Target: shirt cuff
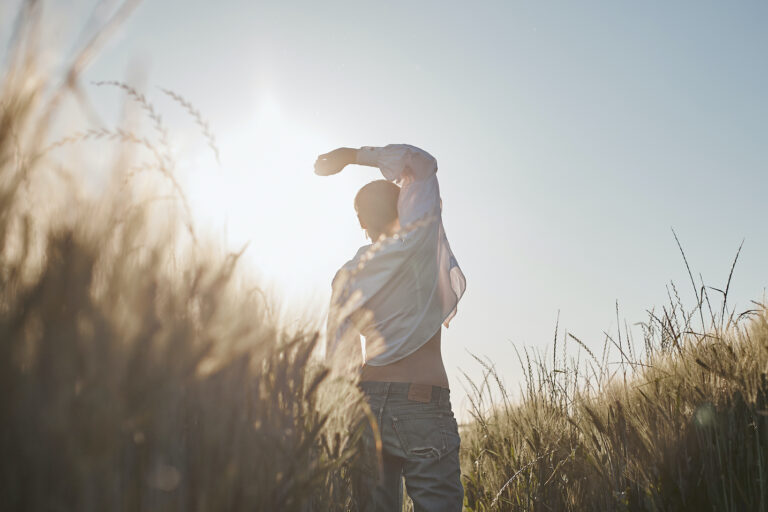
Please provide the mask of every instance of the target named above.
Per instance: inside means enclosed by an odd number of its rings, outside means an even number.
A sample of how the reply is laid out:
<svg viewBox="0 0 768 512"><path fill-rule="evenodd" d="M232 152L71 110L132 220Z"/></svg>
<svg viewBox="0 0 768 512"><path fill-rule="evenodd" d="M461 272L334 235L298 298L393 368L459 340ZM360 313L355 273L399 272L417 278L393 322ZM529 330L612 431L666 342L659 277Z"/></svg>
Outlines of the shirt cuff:
<svg viewBox="0 0 768 512"><path fill-rule="evenodd" d="M357 152L356 163L362 165L378 167L379 155L381 148L365 146L360 148Z"/></svg>

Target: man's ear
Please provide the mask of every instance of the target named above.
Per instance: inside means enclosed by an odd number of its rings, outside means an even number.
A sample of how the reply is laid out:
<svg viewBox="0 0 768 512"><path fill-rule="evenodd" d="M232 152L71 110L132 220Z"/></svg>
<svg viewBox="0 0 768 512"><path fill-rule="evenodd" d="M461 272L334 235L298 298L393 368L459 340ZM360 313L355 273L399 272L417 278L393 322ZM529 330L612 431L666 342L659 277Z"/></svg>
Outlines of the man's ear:
<svg viewBox="0 0 768 512"><path fill-rule="evenodd" d="M359 215L358 216L358 220L361 227L363 229L367 230L367 227Z"/></svg>

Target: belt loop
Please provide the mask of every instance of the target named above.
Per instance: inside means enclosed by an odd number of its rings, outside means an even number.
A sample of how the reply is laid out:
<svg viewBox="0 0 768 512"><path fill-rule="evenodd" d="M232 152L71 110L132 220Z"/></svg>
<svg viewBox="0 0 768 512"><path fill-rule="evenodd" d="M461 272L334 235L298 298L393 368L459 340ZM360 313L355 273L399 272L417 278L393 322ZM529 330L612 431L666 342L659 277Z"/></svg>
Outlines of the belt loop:
<svg viewBox="0 0 768 512"><path fill-rule="evenodd" d="M379 428L382 428L382 421L384 410L387 405L387 402L389 397L390 387L390 383L386 382L384 387L383 400L380 408L378 412L378 417L377 417Z"/></svg>

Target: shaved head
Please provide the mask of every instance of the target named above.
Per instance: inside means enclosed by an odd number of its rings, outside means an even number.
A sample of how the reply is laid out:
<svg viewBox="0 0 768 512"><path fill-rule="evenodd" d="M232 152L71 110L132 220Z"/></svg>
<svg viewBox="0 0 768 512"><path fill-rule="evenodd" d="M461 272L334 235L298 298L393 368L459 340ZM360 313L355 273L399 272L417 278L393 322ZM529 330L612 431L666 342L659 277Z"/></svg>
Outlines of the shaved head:
<svg viewBox="0 0 768 512"><path fill-rule="evenodd" d="M398 212L397 207L400 189L397 185L386 180L377 180L367 184L360 189L355 197L354 206L362 227L370 233L382 233L398 219Z"/></svg>

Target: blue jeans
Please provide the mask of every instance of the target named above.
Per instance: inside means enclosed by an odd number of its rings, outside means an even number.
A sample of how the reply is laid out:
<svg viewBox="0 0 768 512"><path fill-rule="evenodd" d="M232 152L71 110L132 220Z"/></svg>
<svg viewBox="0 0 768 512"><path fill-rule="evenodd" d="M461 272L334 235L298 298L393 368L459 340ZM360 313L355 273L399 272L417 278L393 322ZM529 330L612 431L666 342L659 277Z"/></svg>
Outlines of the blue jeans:
<svg viewBox="0 0 768 512"><path fill-rule="evenodd" d="M365 381L359 384L374 415L381 440L381 451L377 450L371 425L366 428L365 438L367 470L364 477L369 495L363 500L365 512L400 512L403 497L402 482L404 476L408 494L413 502L415 512L460 512L463 504L463 489L460 479L459 452L460 440L457 424L451 408L448 389L443 387L393 382L378 382Z"/></svg>

